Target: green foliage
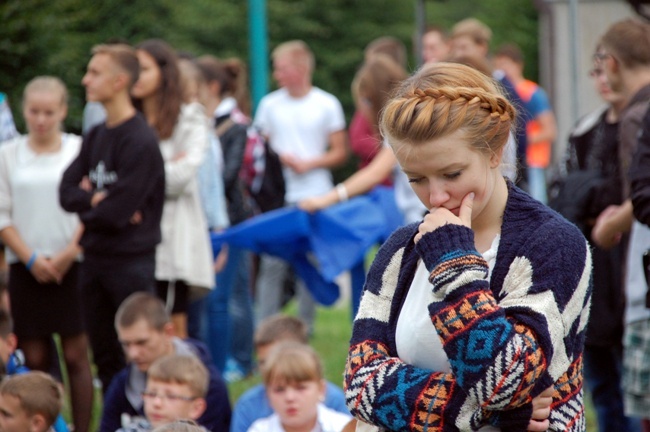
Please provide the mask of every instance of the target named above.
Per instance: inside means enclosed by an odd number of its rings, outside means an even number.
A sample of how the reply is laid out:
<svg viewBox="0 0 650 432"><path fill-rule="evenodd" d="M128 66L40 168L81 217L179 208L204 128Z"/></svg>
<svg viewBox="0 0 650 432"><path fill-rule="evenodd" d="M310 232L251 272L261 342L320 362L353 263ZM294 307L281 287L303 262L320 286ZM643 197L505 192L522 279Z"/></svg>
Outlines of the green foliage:
<svg viewBox="0 0 650 432"><path fill-rule="evenodd" d="M36 75L45 74L60 76L68 86L71 94L69 115L66 125L68 130L79 131L85 92L80 83L93 45L107 41L119 39L134 44L148 38L163 38L176 48L196 55L211 54L221 57L235 56L248 60L248 2L244 0L195 0L184 2L176 0L135 1L113 0L90 2L83 0L4 0L0 6L0 90L8 93L19 130L25 131L20 110L21 93L26 83ZM363 57L363 47L378 36L391 35L403 41L411 53L415 24L415 1L373 0L267 0L269 51L285 40L304 39L314 51L317 62L313 83L340 98L349 119L353 111L350 83ZM494 47L506 41L515 41L521 45L528 58L528 75L535 79L537 72L537 14L531 0L467 0L463 1L431 0L426 2L428 22L440 24L449 28L457 21L468 16L474 16L486 22L494 30ZM409 64L414 70L415 64L412 55Z"/></svg>

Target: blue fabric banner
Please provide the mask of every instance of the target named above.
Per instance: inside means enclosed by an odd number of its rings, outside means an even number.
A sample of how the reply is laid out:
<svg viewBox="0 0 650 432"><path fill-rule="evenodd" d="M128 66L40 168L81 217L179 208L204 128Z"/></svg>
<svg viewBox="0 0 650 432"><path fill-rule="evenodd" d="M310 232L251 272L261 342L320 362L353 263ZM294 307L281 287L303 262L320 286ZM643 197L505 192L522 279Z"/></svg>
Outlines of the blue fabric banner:
<svg viewBox="0 0 650 432"><path fill-rule="evenodd" d="M397 228L404 223L401 214L395 203L393 188L379 186L367 194L333 206L313 214L304 211L296 207L288 207L259 215L220 233L212 235L213 249L219 250L222 244L231 244L260 253L275 255L288 261L299 276L303 279L317 301L325 305L331 305L339 298L339 290L334 281L337 276L362 262L367 251L372 245L383 241Z"/></svg>

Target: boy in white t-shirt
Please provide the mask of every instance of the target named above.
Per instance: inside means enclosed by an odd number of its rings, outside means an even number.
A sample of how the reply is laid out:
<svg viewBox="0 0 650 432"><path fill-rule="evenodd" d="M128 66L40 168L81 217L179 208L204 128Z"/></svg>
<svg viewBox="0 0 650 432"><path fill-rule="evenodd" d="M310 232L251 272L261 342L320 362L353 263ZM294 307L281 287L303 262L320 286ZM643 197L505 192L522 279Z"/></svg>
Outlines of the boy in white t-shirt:
<svg viewBox="0 0 650 432"><path fill-rule="evenodd" d="M269 140L271 146L279 156L282 163L286 189L285 200L287 204L294 204L301 200L325 193L333 187L330 169L343 163L347 157L344 114L340 102L332 95L312 85L311 79L315 63L313 53L303 41L295 40L280 44L273 50L273 76L281 88L267 95L261 100L255 115L254 123ZM289 268L289 264L275 257L262 254L256 290L256 302L258 306L258 317L260 321L280 311L282 303L283 283ZM297 286L299 316L312 328L315 308L314 300L301 280Z"/></svg>
<svg viewBox="0 0 650 432"><path fill-rule="evenodd" d="M265 362L262 373L269 401L275 412L271 416L255 421L248 432L284 432L288 430L296 432L341 432L346 425L352 420L351 416L333 410L322 404L325 395L326 383L323 377L322 365L317 353L309 346L294 342L282 342L273 348Z"/></svg>

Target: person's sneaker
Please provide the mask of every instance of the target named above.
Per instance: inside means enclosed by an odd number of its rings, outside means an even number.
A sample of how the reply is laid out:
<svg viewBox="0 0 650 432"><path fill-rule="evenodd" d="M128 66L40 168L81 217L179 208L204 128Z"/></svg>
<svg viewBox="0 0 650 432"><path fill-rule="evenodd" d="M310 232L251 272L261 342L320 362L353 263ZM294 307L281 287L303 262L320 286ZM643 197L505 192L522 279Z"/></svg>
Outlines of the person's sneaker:
<svg viewBox="0 0 650 432"><path fill-rule="evenodd" d="M231 383L244 379L248 375L244 369L235 359L229 358L226 363L225 370L223 374L223 377L226 382Z"/></svg>

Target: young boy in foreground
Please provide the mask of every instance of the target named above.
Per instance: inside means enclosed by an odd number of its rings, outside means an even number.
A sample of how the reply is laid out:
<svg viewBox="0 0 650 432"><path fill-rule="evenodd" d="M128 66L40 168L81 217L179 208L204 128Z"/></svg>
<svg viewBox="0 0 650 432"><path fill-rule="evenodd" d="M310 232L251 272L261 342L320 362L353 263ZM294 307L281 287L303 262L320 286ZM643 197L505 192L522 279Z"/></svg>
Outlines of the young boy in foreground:
<svg viewBox="0 0 650 432"><path fill-rule="evenodd" d="M179 420L196 420L202 415L206 408L205 396L207 392L208 380L208 374L207 370L200 360L192 356L176 354L172 354L163 357L155 361L148 370L146 389L142 394L146 419L138 418L125 428L119 430L123 432L139 432L151 430Z"/></svg>
<svg viewBox="0 0 650 432"><path fill-rule="evenodd" d="M62 394L58 383L50 375L37 371L33 371L22 374L5 377L0 385L0 432L44 432L49 431L59 414L62 406Z"/></svg>

